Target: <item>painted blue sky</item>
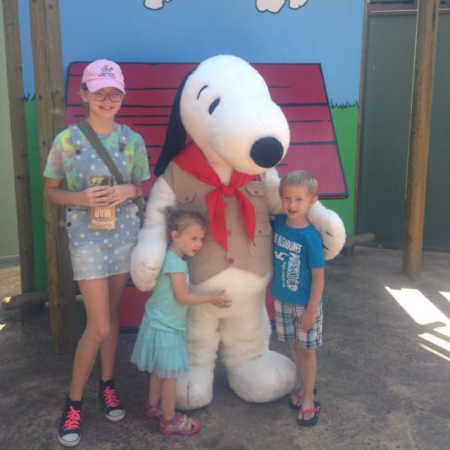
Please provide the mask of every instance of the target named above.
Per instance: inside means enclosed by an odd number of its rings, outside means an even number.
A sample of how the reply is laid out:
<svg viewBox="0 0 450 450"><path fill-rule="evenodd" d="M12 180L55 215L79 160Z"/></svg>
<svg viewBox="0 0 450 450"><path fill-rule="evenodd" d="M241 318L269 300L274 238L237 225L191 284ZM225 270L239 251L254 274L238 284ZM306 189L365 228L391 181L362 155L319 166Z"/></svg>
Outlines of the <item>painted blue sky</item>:
<svg viewBox="0 0 450 450"><path fill-rule="evenodd" d="M311 0L301 9L291 9L286 5L279 13L258 12L255 0L172 0L157 11L145 8L143 0L77 0L73 1L60 1L60 10L64 71L72 61L85 61L103 57L123 62L198 62L210 56L222 53L235 54L251 62L272 63L300 63L321 62L330 101L338 104L358 102L362 37L363 0ZM19 0L25 93L34 94L31 44L28 11L28 0Z"/></svg>

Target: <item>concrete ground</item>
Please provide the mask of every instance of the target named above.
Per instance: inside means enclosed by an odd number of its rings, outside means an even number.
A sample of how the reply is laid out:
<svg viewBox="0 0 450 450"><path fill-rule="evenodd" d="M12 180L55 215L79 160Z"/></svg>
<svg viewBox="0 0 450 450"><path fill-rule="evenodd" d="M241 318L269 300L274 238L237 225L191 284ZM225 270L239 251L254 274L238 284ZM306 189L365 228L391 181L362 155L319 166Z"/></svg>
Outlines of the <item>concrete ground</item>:
<svg viewBox="0 0 450 450"><path fill-rule="evenodd" d="M194 437L166 437L159 434L157 424L147 420L141 415L147 380L127 361L135 338L135 333L121 333L117 379L122 398L127 407L127 416L123 422L115 424L108 422L101 413L96 398L98 367L90 380L85 397L83 436L79 449L171 449L262 450L283 449L324 449L449 450L450 444L450 253L425 253L423 260L423 271L419 281L411 281L401 273L401 251L357 247L353 256L340 256L327 267L324 345L319 353L318 394L322 407L319 424L309 430L296 427L295 412L288 407L286 398L269 404L256 405L246 403L235 396L228 387L223 367L219 364L216 371L214 399L210 406L192 413L203 421L204 430ZM0 311L0 449L61 449L56 440L56 425L70 376L72 355L55 355L52 351L47 309L26 313ZM0 297L18 291L17 267L0 268ZM273 337L271 347L286 352Z"/></svg>

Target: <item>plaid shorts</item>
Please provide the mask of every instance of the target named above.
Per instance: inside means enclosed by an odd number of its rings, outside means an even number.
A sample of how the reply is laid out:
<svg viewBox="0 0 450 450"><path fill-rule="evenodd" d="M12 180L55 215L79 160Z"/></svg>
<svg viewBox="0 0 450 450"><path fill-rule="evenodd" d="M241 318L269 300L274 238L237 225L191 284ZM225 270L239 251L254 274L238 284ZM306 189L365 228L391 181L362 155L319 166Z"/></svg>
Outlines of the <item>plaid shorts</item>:
<svg viewBox="0 0 450 450"><path fill-rule="evenodd" d="M305 331L300 328L300 319L305 309L306 306L287 303L274 299L275 313L275 322L278 339L283 342L297 342L302 348L313 349L320 347L322 344L322 330L323 318L322 305L321 303L313 326L310 330Z"/></svg>

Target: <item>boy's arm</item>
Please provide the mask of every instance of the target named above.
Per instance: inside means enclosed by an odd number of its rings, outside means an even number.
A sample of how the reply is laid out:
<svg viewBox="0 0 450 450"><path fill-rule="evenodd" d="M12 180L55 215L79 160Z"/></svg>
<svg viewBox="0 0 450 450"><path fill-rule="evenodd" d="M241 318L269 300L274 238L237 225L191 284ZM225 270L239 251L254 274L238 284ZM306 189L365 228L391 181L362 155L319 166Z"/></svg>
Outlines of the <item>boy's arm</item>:
<svg viewBox="0 0 450 450"><path fill-rule="evenodd" d="M312 276L311 291L307 306L302 316L301 315L300 325L303 330L308 330L312 328L319 308L324 288L325 280L325 271L324 266L320 268L311 268Z"/></svg>
<svg viewBox="0 0 450 450"><path fill-rule="evenodd" d="M212 303L216 306L221 307L227 307L231 306L231 301L223 298L224 290L211 293L212 294L199 294L193 293L188 290L188 285L186 281L186 275L180 271L176 273L168 273L176 297L179 303L187 305L196 305L204 303Z"/></svg>

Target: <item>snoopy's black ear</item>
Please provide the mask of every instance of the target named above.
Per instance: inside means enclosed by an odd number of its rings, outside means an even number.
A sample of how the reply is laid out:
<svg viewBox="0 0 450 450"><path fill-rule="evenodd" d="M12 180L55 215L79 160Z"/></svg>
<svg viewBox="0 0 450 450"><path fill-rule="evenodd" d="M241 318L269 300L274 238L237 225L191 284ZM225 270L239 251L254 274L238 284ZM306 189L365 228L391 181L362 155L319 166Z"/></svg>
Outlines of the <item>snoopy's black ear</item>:
<svg viewBox="0 0 450 450"><path fill-rule="evenodd" d="M178 89L173 103L167 130L166 138L161 153L155 166L154 173L157 177L162 174L172 159L184 148L186 137L186 130L185 130L181 120L180 109L180 100L183 89L187 79L192 72L190 72L185 76Z"/></svg>

